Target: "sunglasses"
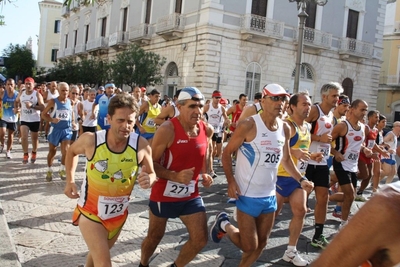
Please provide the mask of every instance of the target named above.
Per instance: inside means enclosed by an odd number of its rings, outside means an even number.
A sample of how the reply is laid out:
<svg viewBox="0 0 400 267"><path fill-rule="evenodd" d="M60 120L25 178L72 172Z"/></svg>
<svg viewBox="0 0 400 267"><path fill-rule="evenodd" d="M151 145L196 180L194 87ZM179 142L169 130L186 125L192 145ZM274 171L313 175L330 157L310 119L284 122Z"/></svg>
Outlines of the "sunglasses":
<svg viewBox="0 0 400 267"><path fill-rule="evenodd" d="M280 101L285 102L289 101L289 97L287 96L265 96L265 97L269 98L274 102L276 102Z"/></svg>
<svg viewBox="0 0 400 267"><path fill-rule="evenodd" d="M79 93L71 92L72 95L79 95Z"/></svg>
<svg viewBox="0 0 400 267"><path fill-rule="evenodd" d="M214 97L217 99L221 99L221 97Z"/></svg>

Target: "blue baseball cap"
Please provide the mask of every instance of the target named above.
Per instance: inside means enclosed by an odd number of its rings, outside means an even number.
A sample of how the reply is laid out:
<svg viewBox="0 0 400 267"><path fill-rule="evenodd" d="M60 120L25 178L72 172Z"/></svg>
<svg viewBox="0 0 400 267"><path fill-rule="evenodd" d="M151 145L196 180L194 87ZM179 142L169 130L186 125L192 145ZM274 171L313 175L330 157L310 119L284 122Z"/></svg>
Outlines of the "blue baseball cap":
<svg viewBox="0 0 400 267"><path fill-rule="evenodd" d="M186 87L182 89L178 97L178 101L183 100L189 100L200 101L204 106L205 100L205 99L202 93L195 87Z"/></svg>

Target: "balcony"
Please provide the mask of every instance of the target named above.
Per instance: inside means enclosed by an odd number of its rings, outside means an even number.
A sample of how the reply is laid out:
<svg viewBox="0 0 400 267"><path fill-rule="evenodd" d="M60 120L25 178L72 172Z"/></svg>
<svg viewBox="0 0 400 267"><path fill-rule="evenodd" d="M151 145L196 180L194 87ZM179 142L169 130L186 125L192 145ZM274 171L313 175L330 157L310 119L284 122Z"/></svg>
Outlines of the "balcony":
<svg viewBox="0 0 400 267"><path fill-rule="evenodd" d="M66 6L68 5L63 5L62 7L61 16L65 18L67 18L70 14L70 7Z"/></svg>
<svg viewBox="0 0 400 267"><path fill-rule="evenodd" d="M108 37L98 37L98 38L91 40L87 42L86 49L88 52L92 52L99 51L100 53L108 50Z"/></svg>
<svg viewBox="0 0 400 267"><path fill-rule="evenodd" d="M367 59L371 58L373 54L373 44L366 42L350 38L341 38L339 41L339 50L340 58L343 59L355 58L356 60L360 60Z"/></svg>
<svg viewBox="0 0 400 267"><path fill-rule="evenodd" d="M395 21L394 26L393 33L397 35L400 34L400 21Z"/></svg>
<svg viewBox="0 0 400 267"><path fill-rule="evenodd" d="M143 23L137 26L134 26L130 27L129 34L129 40L136 43L140 45L146 45L150 44L151 37L153 33L154 29L154 27L148 24Z"/></svg>
<svg viewBox="0 0 400 267"><path fill-rule="evenodd" d="M241 30L240 30L243 40L251 40L249 39L259 40L266 44L270 44L274 42L279 39L283 39L284 27L284 23L269 19L265 17L251 14L246 14L241 17Z"/></svg>
<svg viewBox="0 0 400 267"><path fill-rule="evenodd" d="M77 12L78 10L79 12L80 6L80 0L72 0L70 6L71 11Z"/></svg>
<svg viewBox="0 0 400 267"><path fill-rule="evenodd" d="M380 81L381 84L383 84L395 86L400 86L400 76L398 75L389 75L387 76L381 76Z"/></svg>
<svg viewBox="0 0 400 267"><path fill-rule="evenodd" d="M108 42L109 46L114 48L119 49L127 45L129 41L129 33L127 32L119 31L114 33L109 36L109 40Z"/></svg>
<svg viewBox="0 0 400 267"><path fill-rule="evenodd" d="M168 41L169 40L179 39L182 38L183 34L184 22L184 16L178 13L174 13L167 16L159 18L157 21L156 28L156 33Z"/></svg>
<svg viewBox="0 0 400 267"><path fill-rule="evenodd" d="M330 49L332 44L332 34L321 31L316 29L305 27L304 30L304 37L303 41L304 47L307 50L311 50L315 51L319 53L322 50ZM294 32L294 34L293 38L298 42L298 29L296 28Z"/></svg>
<svg viewBox="0 0 400 267"><path fill-rule="evenodd" d="M86 44L78 44L77 46L76 44L75 50L75 54L82 54L86 53Z"/></svg>
<svg viewBox="0 0 400 267"><path fill-rule="evenodd" d="M66 48L64 51L64 55L65 57L72 56L74 54L74 50L76 50L72 47L68 47L70 48Z"/></svg>
<svg viewBox="0 0 400 267"><path fill-rule="evenodd" d="M65 58L64 57L64 50L58 50L57 53L57 59Z"/></svg>

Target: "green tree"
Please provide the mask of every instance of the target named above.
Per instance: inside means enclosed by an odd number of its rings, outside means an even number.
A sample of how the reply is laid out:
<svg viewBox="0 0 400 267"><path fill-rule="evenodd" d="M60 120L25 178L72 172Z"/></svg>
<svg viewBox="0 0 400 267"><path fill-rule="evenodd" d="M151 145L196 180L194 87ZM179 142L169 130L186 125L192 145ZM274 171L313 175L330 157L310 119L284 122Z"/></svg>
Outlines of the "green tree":
<svg viewBox="0 0 400 267"><path fill-rule="evenodd" d="M78 81L76 82L81 82L86 84L97 85L103 85L111 79L110 72L110 64L108 61L104 61L96 58L90 59L84 59L80 62L79 62L77 67L79 70Z"/></svg>
<svg viewBox="0 0 400 267"><path fill-rule="evenodd" d="M6 69L6 73L8 77L12 77L13 78L17 76L20 78L24 78L30 76L34 76L35 62L31 50L27 49L25 45L14 45L10 44L7 48L3 50L3 54L6 58L4 64Z"/></svg>
<svg viewBox="0 0 400 267"><path fill-rule="evenodd" d="M124 51L116 56L116 60L112 61L112 76L116 84L126 84L132 87L135 85L144 85L142 86L151 85L162 84L163 78L161 74L161 67L165 64L166 60L165 58L152 52L147 52L136 44L132 44Z"/></svg>
<svg viewBox="0 0 400 267"><path fill-rule="evenodd" d="M77 79L77 76L79 76L79 71L76 67L76 63L71 59L69 58L65 58L67 59L62 59L58 60L58 61L53 68L49 70L49 73L46 78L49 81L61 81L69 83L75 83Z"/></svg>

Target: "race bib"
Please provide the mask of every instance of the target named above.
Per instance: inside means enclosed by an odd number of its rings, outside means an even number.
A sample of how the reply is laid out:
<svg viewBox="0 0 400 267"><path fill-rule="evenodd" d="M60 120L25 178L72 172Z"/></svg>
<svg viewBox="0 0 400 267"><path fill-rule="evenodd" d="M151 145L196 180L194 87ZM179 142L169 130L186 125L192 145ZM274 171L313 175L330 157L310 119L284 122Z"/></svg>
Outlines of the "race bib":
<svg viewBox="0 0 400 267"><path fill-rule="evenodd" d="M329 155L331 146L328 144L320 144L322 145L318 145L317 148L317 152L322 152L324 157L328 157Z"/></svg>
<svg viewBox="0 0 400 267"><path fill-rule="evenodd" d="M345 160L347 160L351 162L357 162L359 157L359 152L357 151L352 150L350 151L346 151L346 153L344 155Z"/></svg>
<svg viewBox="0 0 400 267"><path fill-rule="evenodd" d="M69 120L70 118L70 111L68 110L56 110L56 118L57 118L61 120Z"/></svg>
<svg viewBox="0 0 400 267"><path fill-rule="evenodd" d="M368 140L367 147L369 148L373 148L375 144L375 140Z"/></svg>
<svg viewBox="0 0 400 267"><path fill-rule="evenodd" d="M195 181L192 180L188 185L170 181L167 182L165 190L163 195L167 197L180 198L184 198L189 196L194 192L195 188Z"/></svg>
<svg viewBox="0 0 400 267"><path fill-rule="evenodd" d="M262 155L262 159L261 163L263 164L265 168L278 168L278 167L280 160L281 154L271 150L267 150L269 151L263 153Z"/></svg>
<svg viewBox="0 0 400 267"><path fill-rule="evenodd" d="M99 196L98 203L98 215L101 219L105 220L109 219L123 215L127 208L128 208L129 202L129 196L120 196L116 197L104 196Z"/></svg>
<svg viewBox="0 0 400 267"><path fill-rule="evenodd" d="M107 117L105 117L104 120L104 126L108 126L109 125Z"/></svg>
<svg viewBox="0 0 400 267"><path fill-rule="evenodd" d="M29 115L33 113L33 110L31 109L24 109L24 114L25 114Z"/></svg>
<svg viewBox="0 0 400 267"><path fill-rule="evenodd" d="M152 128L155 127L155 124L153 119L148 119L146 123L146 127L147 126Z"/></svg>
<svg viewBox="0 0 400 267"><path fill-rule="evenodd" d="M219 126L213 126L214 128L214 133L219 133L221 130L221 126L217 125Z"/></svg>
<svg viewBox="0 0 400 267"><path fill-rule="evenodd" d="M297 163L297 167L300 173L303 175L306 171L308 165L308 161L304 161L298 160Z"/></svg>

